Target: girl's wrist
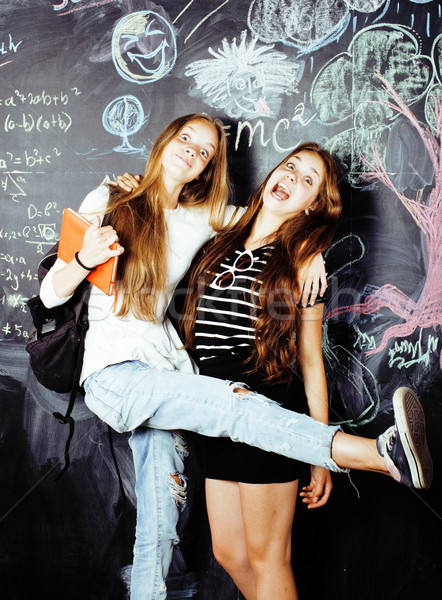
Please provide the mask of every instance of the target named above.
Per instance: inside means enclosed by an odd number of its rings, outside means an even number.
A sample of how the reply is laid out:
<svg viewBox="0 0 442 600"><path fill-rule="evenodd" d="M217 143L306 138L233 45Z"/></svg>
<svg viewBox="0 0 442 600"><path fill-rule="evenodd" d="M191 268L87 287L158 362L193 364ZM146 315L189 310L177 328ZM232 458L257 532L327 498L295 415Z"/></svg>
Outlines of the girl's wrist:
<svg viewBox="0 0 442 600"><path fill-rule="evenodd" d="M95 269L95 265L94 267L89 267L85 265L82 261L79 256L79 251L77 251L74 256L77 263L81 268L87 271L91 271Z"/></svg>

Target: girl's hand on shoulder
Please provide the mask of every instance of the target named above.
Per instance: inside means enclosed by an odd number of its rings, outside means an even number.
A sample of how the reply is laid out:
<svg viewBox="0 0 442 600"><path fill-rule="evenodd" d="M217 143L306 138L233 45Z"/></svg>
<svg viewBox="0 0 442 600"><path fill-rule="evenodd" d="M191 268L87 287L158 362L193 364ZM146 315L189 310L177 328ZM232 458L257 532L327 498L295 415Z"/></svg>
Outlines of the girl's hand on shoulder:
<svg viewBox="0 0 442 600"><path fill-rule="evenodd" d="M118 236L115 230L109 225L100 228L100 217L96 216L92 225L85 233L82 247L78 255L81 262L86 266L92 268L104 263L112 257L120 255L125 251L122 246L111 251L110 247L113 243L118 242Z"/></svg>
<svg viewBox="0 0 442 600"><path fill-rule="evenodd" d="M329 499L332 488L332 483L330 471L323 467L312 465L311 468L311 477L310 484L302 488L300 495L302 498L302 502L308 505L307 508L312 509L320 507L325 505Z"/></svg>
<svg viewBox="0 0 442 600"><path fill-rule="evenodd" d="M142 175L133 175L127 172L122 175L118 176L115 181L109 181L109 185L113 186L127 192L132 192L138 187L140 182L142 178Z"/></svg>
<svg viewBox="0 0 442 600"><path fill-rule="evenodd" d="M325 263L321 252L315 255L300 268L298 276L298 281L301 291L301 297L300 302L304 308L309 304L314 305L318 296L322 297L326 291L327 285L327 274L325 270Z"/></svg>

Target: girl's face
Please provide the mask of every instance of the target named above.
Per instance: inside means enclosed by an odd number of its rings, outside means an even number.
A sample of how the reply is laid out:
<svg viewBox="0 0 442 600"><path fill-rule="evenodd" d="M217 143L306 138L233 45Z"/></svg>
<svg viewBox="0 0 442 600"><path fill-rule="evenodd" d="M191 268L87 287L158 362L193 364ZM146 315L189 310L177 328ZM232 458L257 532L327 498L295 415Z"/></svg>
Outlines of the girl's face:
<svg viewBox="0 0 442 600"><path fill-rule="evenodd" d="M203 119L198 119L188 122L168 144L164 148L161 161L165 177L169 177L175 182L183 185L197 178L202 172L216 153L218 146L218 133L215 127L210 123Z"/></svg>
<svg viewBox="0 0 442 600"><path fill-rule="evenodd" d="M302 151L297 154L291 156L273 171L264 189L263 196L263 203L264 209L281 218L283 222L310 208L317 197L323 181L324 173L324 166L321 157L312 151Z"/></svg>

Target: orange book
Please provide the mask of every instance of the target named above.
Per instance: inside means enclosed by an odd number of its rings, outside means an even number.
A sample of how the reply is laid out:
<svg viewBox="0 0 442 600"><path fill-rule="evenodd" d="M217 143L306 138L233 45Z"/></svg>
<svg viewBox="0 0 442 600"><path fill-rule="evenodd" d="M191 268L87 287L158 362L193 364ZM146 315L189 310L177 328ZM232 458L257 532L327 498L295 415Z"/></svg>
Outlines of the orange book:
<svg viewBox="0 0 442 600"><path fill-rule="evenodd" d="M68 264L74 258L75 253L81 249L85 232L91 227L91 223L85 218L72 209L68 208L64 209L57 256ZM110 258L107 262L97 266L95 269L88 274L87 280L111 297L114 290L118 260L118 256ZM110 246L111 250L119 247L119 243L115 243Z"/></svg>

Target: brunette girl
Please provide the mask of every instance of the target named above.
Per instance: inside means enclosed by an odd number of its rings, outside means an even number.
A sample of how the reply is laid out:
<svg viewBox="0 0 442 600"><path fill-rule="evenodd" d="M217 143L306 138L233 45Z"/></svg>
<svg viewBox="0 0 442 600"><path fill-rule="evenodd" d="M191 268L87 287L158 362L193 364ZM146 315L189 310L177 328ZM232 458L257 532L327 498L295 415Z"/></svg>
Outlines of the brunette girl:
<svg viewBox="0 0 442 600"><path fill-rule="evenodd" d="M233 227L216 237L192 271L182 324L187 342L193 349L201 374L240 381L291 410L306 412L319 421L328 424L328 397L321 349L323 303L301 309L296 281L299 268L315 254L326 250L333 238L341 208L335 164L330 154L312 142L299 146L270 173L253 197L246 212ZM302 463L223 438L206 438L204 463L207 505L215 557L225 567L247 600L274 598L290 600L298 597L291 567L291 533ZM310 485L304 488L303 495L310 508L322 506L327 502L332 487L329 470L312 465Z"/></svg>

